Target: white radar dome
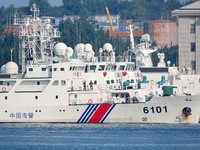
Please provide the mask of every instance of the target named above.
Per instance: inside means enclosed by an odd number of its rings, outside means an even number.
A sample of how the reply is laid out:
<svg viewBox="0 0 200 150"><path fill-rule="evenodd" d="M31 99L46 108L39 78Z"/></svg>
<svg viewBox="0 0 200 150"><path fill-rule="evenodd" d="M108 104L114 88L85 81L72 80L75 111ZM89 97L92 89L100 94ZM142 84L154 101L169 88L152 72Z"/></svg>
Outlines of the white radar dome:
<svg viewBox="0 0 200 150"><path fill-rule="evenodd" d="M5 73L5 64L1 66L1 70L0 71L1 73Z"/></svg>
<svg viewBox="0 0 200 150"><path fill-rule="evenodd" d="M76 45L74 49L75 52L77 53L84 52L84 48L85 44L81 43L80 43Z"/></svg>
<svg viewBox="0 0 200 150"><path fill-rule="evenodd" d="M55 55L60 56L65 56L66 55L67 45L61 42L59 43L57 43L54 47L54 51Z"/></svg>
<svg viewBox="0 0 200 150"><path fill-rule="evenodd" d="M92 46L92 45L88 43L86 44L85 44L84 48L85 52L89 52L88 53L92 51L93 51Z"/></svg>
<svg viewBox="0 0 200 150"><path fill-rule="evenodd" d="M14 62L8 62L5 66L5 73L10 74L17 74L18 72L18 65Z"/></svg>
<svg viewBox="0 0 200 150"><path fill-rule="evenodd" d="M66 54L67 52L68 57L69 57L73 55L73 49L71 47L67 47Z"/></svg>
<svg viewBox="0 0 200 150"><path fill-rule="evenodd" d="M114 51L113 50L113 48L111 44L109 43L105 43L103 47L104 52L106 50L108 52Z"/></svg>

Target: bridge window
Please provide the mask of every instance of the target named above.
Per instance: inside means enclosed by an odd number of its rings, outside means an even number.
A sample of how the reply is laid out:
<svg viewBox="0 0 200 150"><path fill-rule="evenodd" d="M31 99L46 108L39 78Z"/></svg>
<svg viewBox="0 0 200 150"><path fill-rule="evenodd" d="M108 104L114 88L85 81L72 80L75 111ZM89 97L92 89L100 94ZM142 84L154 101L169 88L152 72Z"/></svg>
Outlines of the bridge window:
<svg viewBox="0 0 200 150"><path fill-rule="evenodd" d="M90 68L91 71L95 71L96 69L96 65L91 65Z"/></svg>
<svg viewBox="0 0 200 150"><path fill-rule="evenodd" d="M113 70L116 70L117 66L115 64L113 67Z"/></svg>
<svg viewBox="0 0 200 150"><path fill-rule="evenodd" d="M61 85L66 85L66 81L64 80L62 80L61 83Z"/></svg>
<svg viewBox="0 0 200 150"><path fill-rule="evenodd" d="M98 67L98 71L103 71L105 67L105 65L101 65Z"/></svg>
<svg viewBox="0 0 200 150"><path fill-rule="evenodd" d="M54 81L52 85L57 86L59 82L58 81L57 79L56 81Z"/></svg>
<svg viewBox="0 0 200 150"><path fill-rule="evenodd" d="M114 80L111 80L111 83L114 84Z"/></svg>
<svg viewBox="0 0 200 150"><path fill-rule="evenodd" d="M122 64L119 68L119 70L124 70L125 66L123 65Z"/></svg>
<svg viewBox="0 0 200 150"><path fill-rule="evenodd" d="M42 68L42 71L46 71L46 68Z"/></svg>
<svg viewBox="0 0 200 150"><path fill-rule="evenodd" d="M106 83L109 84L110 84L110 80L107 80Z"/></svg>

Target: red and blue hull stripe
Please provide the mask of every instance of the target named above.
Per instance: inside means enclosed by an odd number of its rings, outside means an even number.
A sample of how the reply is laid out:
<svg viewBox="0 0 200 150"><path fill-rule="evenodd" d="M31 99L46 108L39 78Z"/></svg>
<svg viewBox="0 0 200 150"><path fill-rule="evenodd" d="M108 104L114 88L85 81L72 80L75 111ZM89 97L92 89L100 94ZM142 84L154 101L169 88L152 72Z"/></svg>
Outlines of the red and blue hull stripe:
<svg viewBox="0 0 200 150"><path fill-rule="evenodd" d="M88 105L88 106L81 116L78 120L77 123L103 123L104 121L113 109L114 108L116 104L91 104L93 105Z"/></svg>

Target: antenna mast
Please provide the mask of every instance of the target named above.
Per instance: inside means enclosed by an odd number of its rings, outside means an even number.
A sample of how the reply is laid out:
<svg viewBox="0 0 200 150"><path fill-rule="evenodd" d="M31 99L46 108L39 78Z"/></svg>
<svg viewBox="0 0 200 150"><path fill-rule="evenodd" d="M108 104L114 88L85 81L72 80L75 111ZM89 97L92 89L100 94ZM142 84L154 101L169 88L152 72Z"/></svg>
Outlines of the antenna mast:
<svg viewBox="0 0 200 150"><path fill-rule="evenodd" d="M22 19L18 19L16 14L15 12L14 21L14 25L19 26L20 30L19 39L20 37L19 46L19 61L20 59L19 65L21 65L22 71L23 72L27 71L26 70L27 65L35 65L43 64L52 63L53 50L54 44L54 39L58 38L60 37L60 33L56 27L55 29L53 24L52 26L52 20L51 22L52 17L39 17L39 13L40 11L36 4L34 3L31 8L32 9L29 10L33 12L33 16L27 16Z"/></svg>

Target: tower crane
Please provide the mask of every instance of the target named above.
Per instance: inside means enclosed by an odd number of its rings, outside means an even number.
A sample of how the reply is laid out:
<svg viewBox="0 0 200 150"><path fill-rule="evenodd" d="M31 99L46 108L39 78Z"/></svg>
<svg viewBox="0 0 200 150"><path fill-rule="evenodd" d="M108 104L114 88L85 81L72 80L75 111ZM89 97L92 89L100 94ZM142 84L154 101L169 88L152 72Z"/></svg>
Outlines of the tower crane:
<svg viewBox="0 0 200 150"><path fill-rule="evenodd" d="M114 31L114 27L112 21L109 10L107 6L105 1L103 0L105 7L107 15L110 25L110 30L113 31Z"/></svg>

